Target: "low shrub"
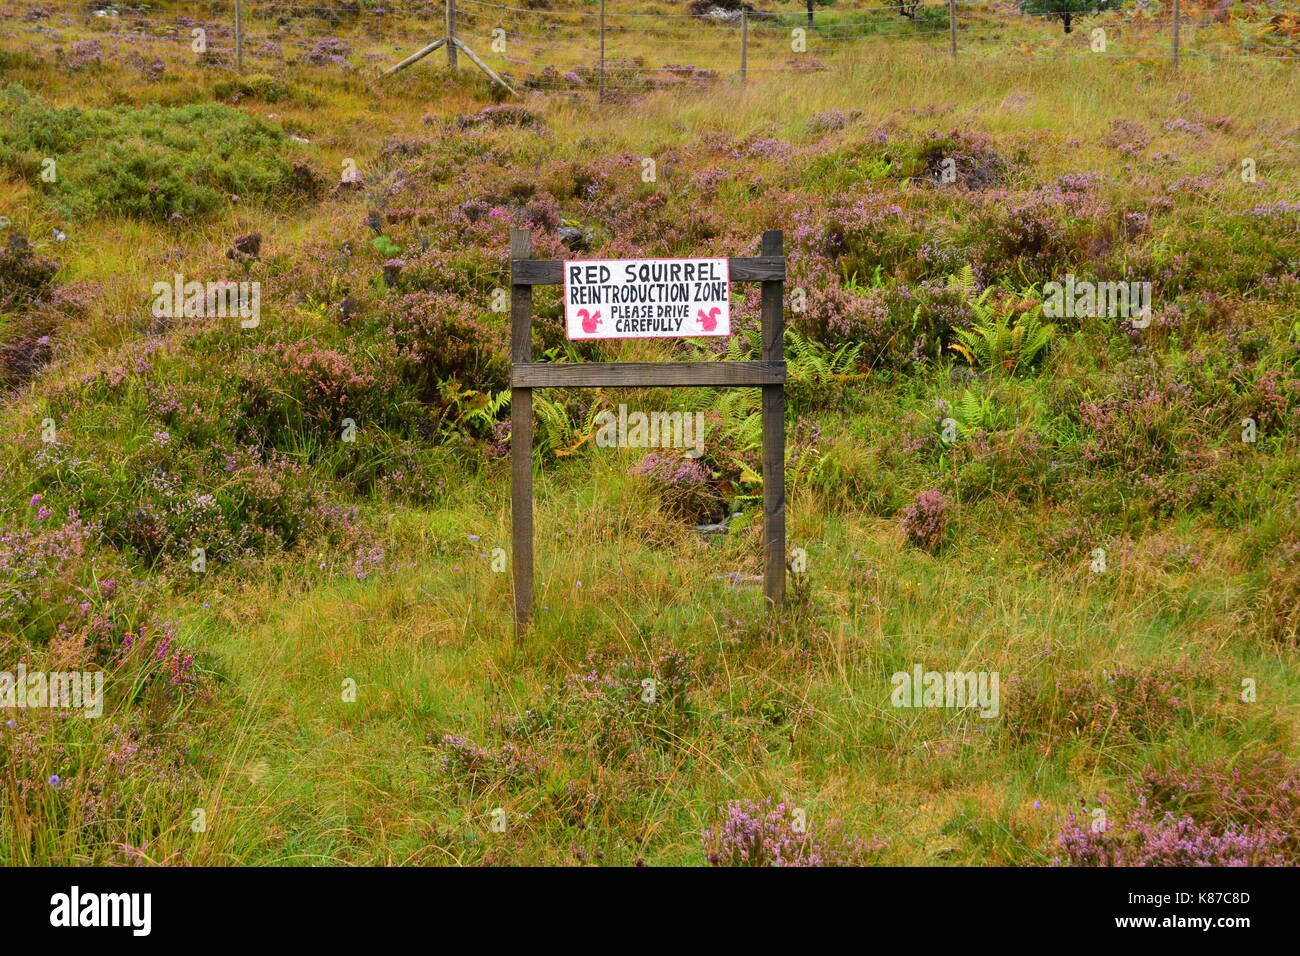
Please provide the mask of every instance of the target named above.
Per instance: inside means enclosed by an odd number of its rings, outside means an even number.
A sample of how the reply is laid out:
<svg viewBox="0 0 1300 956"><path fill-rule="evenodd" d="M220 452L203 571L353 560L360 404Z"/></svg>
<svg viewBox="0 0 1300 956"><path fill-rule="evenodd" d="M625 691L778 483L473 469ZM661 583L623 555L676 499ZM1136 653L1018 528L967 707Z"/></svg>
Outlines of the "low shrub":
<svg viewBox="0 0 1300 956"><path fill-rule="evenodd" d="M885 841L846 837L838 820L832 820L820 825L806 821L795 807L787 803L774 804L770 797L760 801L742 800L729 801L722 811L723 820L703 831L701 837L706 859L711 866L742 867L777 867L862 866L887 845Z"/></svg>
<svg viewBox="0 0 1300 956"><path fill-rule="evenodd" d="M1300 771L1279 753L1270 753L1235 765L1227 759L1160 771L1148 766L1133 784L1131 796L1136 805L1120 822L1094 827L1092 818L1070 813L1058 838L1064 854L1056 863L1074 866L1295 866L1300 857Z"/></svg>
<svg viewBox="0 0 1300 956"><path fill-rule="evenodd" d="M917 494L912 504L905 508L901 516L901 523L909 543L925 551L936 553L943 545L948 522L950 505L944 495L939 490L924 490Z"/></svg>
<svg viewBox="0 0 1300 956"><path fill-rule="evenodd" d="M49 107L10 86L0 98L0 167L26 180L69 216L86 217L108 213L154 220L203 215L228 205L234 197L286 202L298 194L293 164L283 156L287 137L277 126L222 104L202 104L173 107L150 106L90 109ZM57 157L57 182L50 183L41 178L49 157Z"/></svg>

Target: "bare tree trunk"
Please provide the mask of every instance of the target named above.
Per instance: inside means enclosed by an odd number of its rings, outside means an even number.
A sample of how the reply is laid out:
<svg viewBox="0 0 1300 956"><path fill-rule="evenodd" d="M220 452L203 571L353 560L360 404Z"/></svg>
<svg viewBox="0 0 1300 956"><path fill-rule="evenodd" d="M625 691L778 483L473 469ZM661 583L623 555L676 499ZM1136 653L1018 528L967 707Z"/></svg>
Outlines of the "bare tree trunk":
<svg viewBox="0 0 1300 956"><path fill-rule="evenodd" d="M1067 35L1072 32L1072 13L1066 11L1062 16L1064 24L1064 31Z"/></svg>
<svg viewBox="0 0 1300 956"><path fill-rule="evenodd" d="M807 16L807 24L810 29L814 26L814 0L806 0Z"/></svg>

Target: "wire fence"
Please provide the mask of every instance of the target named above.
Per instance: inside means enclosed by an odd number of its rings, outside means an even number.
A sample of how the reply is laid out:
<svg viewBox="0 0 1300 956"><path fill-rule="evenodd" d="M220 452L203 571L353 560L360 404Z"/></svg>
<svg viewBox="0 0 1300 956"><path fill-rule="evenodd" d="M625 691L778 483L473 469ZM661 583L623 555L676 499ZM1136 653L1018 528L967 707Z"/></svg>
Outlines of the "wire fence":
<svg viewBox="0 0 1300 956"><path fill-rule="evenodd" d="M5 19L0 35L38 52L54 51L70 67L102 57L124 56L146 64L190 57L203 65L252 73L280 74L316 68L376 74L442 38L447 63L464 67L464 55L490 69L514 90L619 96L662 87L778 73L828 70L901 48L983 62L1072 57L1167 59L1174 64L1202 60L1300 61L1300 12L1275 0L1260 0L1236 10L1213 0L1136 0L1120 10L1066 22L1058 15L1025 13L1016 3L993 0L929 0L851 8L819 7L811 15L798 6L775 12L744 8L729 0L688 13L685 3L657 12L615 10L612 3L572 10L478 0L195 0L186 3L10 2L0 5Z"/></svg>

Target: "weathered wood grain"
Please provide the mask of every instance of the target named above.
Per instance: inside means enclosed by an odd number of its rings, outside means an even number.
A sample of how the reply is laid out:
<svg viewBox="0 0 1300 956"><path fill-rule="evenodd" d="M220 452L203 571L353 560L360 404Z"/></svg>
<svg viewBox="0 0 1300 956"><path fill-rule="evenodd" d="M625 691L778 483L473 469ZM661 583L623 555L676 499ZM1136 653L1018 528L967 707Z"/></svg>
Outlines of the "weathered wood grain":
<svg viewBox="0 0 1300 956"><path fill-rule="evenodd" d="M784 257L761 257L733 258L728 259L730 282L740 282L784 281L786 269ZM511 265L512 283L518 285L555 285L563 283L563 260L520 260L512 258Z"/></svg>
<svg viewBox="0 0 1300 956"><path fill-rule="evenodd" d="M781 386L786 380L785 362L712 362L587 363L517 363L512 366L511 386L517 388L562 387Z"/></svg>
<svg viewBox="0 0 1300 956"><path fill-rule="evenodd" d="M764 590L768 603L778 607L785 602L785 499L784 476L785 445L784 438L784 390L781 384L762 386L763 455L764 565ZM763 281L761 292L761 317L762 357L765 362L784 364L783 341L783 282L778 280ZM783 233L778 230L764 232L760 249L764 257L783 257Z"/></svg>
<svg viewBox="0 0 1300 956"><path fill-rule="evenodd" d="M514 587L514 609L516 636L522 638L532 611L534 573L532 460L533 426L532 391L527 387L512 387L511 398L512 540L511 562ZM529 363L531 356L532 289L531 285L511 284L511 358L513 363ZM525 229L511 229L511 259L524 260L532 253L531 233Z"/></svg>

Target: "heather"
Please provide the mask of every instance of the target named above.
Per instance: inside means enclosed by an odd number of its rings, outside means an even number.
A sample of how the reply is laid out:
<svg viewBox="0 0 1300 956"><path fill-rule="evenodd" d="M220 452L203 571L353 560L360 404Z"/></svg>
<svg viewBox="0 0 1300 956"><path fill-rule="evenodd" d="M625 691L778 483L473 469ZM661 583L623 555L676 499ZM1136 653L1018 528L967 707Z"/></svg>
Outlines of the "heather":
<svg viewBox="0 0 1300 956"><path fill-rule="evenodd" d="M1072 813L1059 838L1065 861L1072 865L1139 866L1295 866L1297 857L1296 835L1300 812L1300 783L1295 770L1278 752L1267 752L1243 761L1224 759L1170 769L1144 768L1127 795L1135 806L1113 824L1102 814L1097 825ZM1098 801L1105 809L1111 803L1102 796Z"/></svg>
<svg viewBox="0 0 1300 956"><path fill-rule="evenodd" d="M785 803L773 805L770 799L761 801L730 801L725 809L725 819L702 833L702 839L709 864L715 866L767 866L786 867L863 865L879 847L864 840L848 838L841 834L839 820L812 829L804 818L794 816L800 810Z"/></svg>
<svg viewBox="0 0 1300 956"><path fill-rule="evenodd" d="M1294 68L1269 64L1052 61L952 69L942 58L891 51L851 67L738 84L683 66L670 86L596 106L590 70L552 79L579 94L502 101L468 69L451 78L438 56L387 82L373 79L388 53L346 9L326 23L284 3L276 16L310 24L308 43L248 44L246 73L236 76L221 42L207 58L160 53L128 37L136 12L92 29L53 13L0 38L0 207L0 443L0 669L103 669L105 716L0 709L0 862L25 864L1178 865L1295 863L1295 709L1300 582L1297 498L1300 379L1300 148ZM538 258L755 255L764 229L785 230L786 480L791 606L778 614L762 604L761 403L757 389L554 389L535 392L537 619L522 641L511 633L508 234L525 225ZM757 360L759 288L733 285L731 340L569 343L555 286L533 290L535 362ZM890 705L890 675L915 666L1001 673L1000 715ZM703 414L705 449L600 447L596 418L617 407ZM152 287L174 278L260 282L261 318L155 314ZM1045 282L1151 282L1150 318L1046 314ZM71 60L55 63L29 25L57 28ZM58 157L58 182L40 178L47 152Z"/></svg>

